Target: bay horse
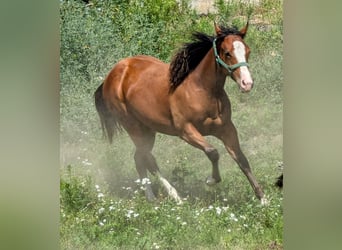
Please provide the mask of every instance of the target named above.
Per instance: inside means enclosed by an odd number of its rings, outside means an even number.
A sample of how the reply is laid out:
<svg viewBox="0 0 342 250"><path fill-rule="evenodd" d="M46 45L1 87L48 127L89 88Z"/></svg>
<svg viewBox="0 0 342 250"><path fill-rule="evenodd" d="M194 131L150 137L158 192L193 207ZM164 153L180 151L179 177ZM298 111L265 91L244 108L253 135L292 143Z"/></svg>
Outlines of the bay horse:
<svg viewBox="0 0 342 250"><path fill-rule="evenodd" d="M234 27L226 27L214 24L216 35L212 36L198 32L193 33L192 42L186 43L175 55L169 65L151 56L140 55L123 59L116 64L106 77L104 81L97 89L94 94L96 108L99 115L103 131L111 143L115 131L125 129L136 147L134 158L137 171L141 180L147 180L147 170L153 175L158 177L170 196L182 204L182 200L175 189L161 174L155 159L151 152L155 141L156 132L179 137L191 145L203 151L212 163L212 175L206 179L206 184L212 185L221 181L218 165L219 153L212 145L208 143L204 136L211 135L221 140L229 154L236 162L248 179L257 197L263 205L267 203L266 197L252 172L247 159L241 150L236 129L231 119L231 105L227 94L224 89L225 81L227 76L231 77L238 85L242 92L248 92L252 89L253 81L247 63L250 51L244 39L248 29L248 20L246 25L240 30ZM156 199L149 181L144 181L146 199L152 201Z"/></svg>

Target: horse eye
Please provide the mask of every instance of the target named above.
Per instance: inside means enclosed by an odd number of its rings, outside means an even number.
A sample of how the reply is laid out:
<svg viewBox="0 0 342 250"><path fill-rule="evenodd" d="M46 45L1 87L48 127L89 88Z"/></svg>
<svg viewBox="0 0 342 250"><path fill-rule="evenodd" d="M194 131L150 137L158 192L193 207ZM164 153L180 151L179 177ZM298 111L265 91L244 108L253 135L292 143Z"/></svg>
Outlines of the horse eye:
<svg viewBox="0 0 342 250"><path fill-rule="evenodd" d="M229 52L225 52L225 56L229 58L230 56L231 58L231 54Z"/></svg>

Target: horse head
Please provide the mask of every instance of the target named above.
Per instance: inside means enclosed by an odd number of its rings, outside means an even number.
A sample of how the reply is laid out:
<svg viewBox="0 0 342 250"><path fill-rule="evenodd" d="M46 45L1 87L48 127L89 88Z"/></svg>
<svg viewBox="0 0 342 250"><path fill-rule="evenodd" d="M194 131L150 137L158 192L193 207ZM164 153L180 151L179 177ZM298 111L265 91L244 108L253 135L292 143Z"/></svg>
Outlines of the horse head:
<svg viewBox="0 0 342 250"><path fill-rule="evenodd" d="M242 92L248 92L252 89L253 85L253 81L250 72L248 68L248 60L250 52L250 49L244 40L246 34L248 29L248 22L240 31L232 32L232 30L228 30L215 24L216 37L213 41L213 46L216 60L219 65L222 66L228 76L229 75L239 86Z"/></svg>

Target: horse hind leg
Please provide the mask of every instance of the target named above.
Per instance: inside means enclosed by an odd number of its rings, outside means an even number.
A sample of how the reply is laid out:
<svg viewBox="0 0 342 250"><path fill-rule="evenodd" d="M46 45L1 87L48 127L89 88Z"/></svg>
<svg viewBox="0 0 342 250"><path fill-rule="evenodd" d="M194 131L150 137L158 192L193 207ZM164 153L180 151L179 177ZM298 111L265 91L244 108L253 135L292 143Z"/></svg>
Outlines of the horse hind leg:
<svg viewBox="0 0 342 250"><path fill-rule="evenodd" d="M146 158L147 156L148 163L146 166L149 171L152 175L157 176L159 180L167 192L170 197L174 199L177 203L177 204L181 204L183 203L182 200L177 191L168 181L167 179L163 177L156 162L155 158L151 152L152 151L150 151L146 153Z"/></svg>
<svg viewBox="0 0 342 250"><path fill-rule="evenodd" d="M146 199L151 202L155 200L156 200L156 198L152 190L151 183L149 179L148 180L146 165L147 164L145 154L144 152L138 149L136 149L136 151L134 155L134 157L136 168L137 171L142 184L144 188Z"/></svg>
<svg viewBox="0 0 342 250"><path fill-rule="evenodd" d="M134 158L136 164L136 168L141 179L148 181L144 181L145 193L146 197L149 201L153 201L156 199L151 187L150 182L147 177L147 169L153 175L157 176L159 180L162 184L166 190L169 196L173 198L178 204L182 204L182 200L178 194L177 190L161 175L159 168L154 157L151 152L154 145L155 137L155 133L145 128L141 133L137 133L137 131L133 134L131 133L130 135L132 139L136 146L136 150Z"/></svg>

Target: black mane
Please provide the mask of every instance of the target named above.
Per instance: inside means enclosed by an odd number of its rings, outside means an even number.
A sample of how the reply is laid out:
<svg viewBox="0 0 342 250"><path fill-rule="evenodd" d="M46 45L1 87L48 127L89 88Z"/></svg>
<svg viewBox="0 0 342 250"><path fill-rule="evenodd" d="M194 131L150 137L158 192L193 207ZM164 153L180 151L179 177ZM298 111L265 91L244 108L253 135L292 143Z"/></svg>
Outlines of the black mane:
<svg viewBox="0 0 342 250"><path fill-rule="evenodd" d="M176 54L173 58L170 65L170 92L173 92L185 79L197 66L207 53L210 49L212 47L212 43L216 36L211 36L200 32L196 32L192 34L192 42L186 43L183 46ZM225 36L230 35L241 35L240 31L235 27L224 27L220 26L221 32L217 39L219 44Z"/></svg>

